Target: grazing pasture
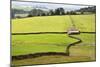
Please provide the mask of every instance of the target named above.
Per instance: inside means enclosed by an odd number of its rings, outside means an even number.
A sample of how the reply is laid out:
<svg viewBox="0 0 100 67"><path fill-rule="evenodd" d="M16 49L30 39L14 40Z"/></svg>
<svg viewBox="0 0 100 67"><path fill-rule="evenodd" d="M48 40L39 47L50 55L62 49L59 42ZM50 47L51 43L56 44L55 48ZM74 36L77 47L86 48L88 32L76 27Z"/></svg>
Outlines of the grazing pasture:
<svg viewBox="0 0 100 67"><path fill-rule="evenodd" d="M41 52L65 52L65 49L67 45L76 41L78 41L74 39L67 36L67 34L37 34L35 35L13 35L12 38L12 55L16 55L27 54ZM83 42L81 43L80 44L80 45L85 46L91 45L95 45L95 41L94 43L95 39L95 35L93 34L80 34L82 35L77 36L79 35L75 35L78 37L82 37L81 38Z"/></svg>
<svg viewBox="0 0 100 67"><path fill-rule="evenodd" d="M66 32L68 28L70 28L72 26L71 21L69 15L66 15L62 16L50 16L38 17L34 17L19 19L13 19L12 22L12 33L21 33L36 32ZM95 15L94 14L92 15L74 15L70 16L72 17L77 28L82 32L95 32Z"/></svg>
<svg viewBox="0 0 100 67"><path fill-rule="evenodd" d="M12 35L12 56L22 55L38 53L43 52L66 52L66 47L70 44L78 40L68 37L68 33L60 34L51 34L47 33L49 34L38 34L20 35ZM70 56L53 56L44 56L36 58L27 59L19 60L13 60L12 64L17 65L37 64L55 63L68 62L72 62L87 61L91 61L95 60L95 33L80 33L80 35L72 35L78 37L82 40L82 43L76 44L76 45L71 47L70 50ZM68 15L65 15L61 16L52 16L34 17L18 19L12 19L12 33L27 33L44 32L67 32L67 31L71 26L72 28L71 20ZM76 27L81 31L79 32L95 32L95 15L93 14L89 15L71 15L71 17L72 17Z"/></svg>

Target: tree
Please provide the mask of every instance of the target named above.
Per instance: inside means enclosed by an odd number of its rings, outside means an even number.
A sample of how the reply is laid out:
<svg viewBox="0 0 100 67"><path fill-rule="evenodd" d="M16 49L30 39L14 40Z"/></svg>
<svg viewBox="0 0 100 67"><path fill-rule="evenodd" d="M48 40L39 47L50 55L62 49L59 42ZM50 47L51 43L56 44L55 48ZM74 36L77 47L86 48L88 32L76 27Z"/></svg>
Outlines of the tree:
<svg viewBox="0 0 100 67"><path fill-rule="evenodd" d="M35 16L39 16L43 15L44 11L40 9L32 9L29 13L29 15Z"/></svg>
<svg viewBox="0 0 100 67"><path fill-rule="evenodd" d="M46 16L46 14L44 13L42 13L41 16Z"/></svg>
<svg viewBox="0 0 100 67"><path fill-rule="evenodd" d="M11 13L11 18L15 18L15 14L13 9Z"/></svg>
<svg viewBox="0 0 100 67"><path fill-rule="evenodd" d="M55 9L55 15L60 15L60 11L57 7L57 9Z"/></svg>
<svg viewBox="0 0 100 67"><path fill-rule="evenodd" d="M83 12L94 13L96 13L96 6L93 6L89 7L81 8L78 10L77 11L82 13Z"/></svg>
<svg viewBox="0 0 100 67"><path fill-rule="evenodd" d="M66 14L69 15L70 15L70 12L68 10Z"/></svg>
<svg viewBox="0 0 100 67"><path fill-rule="evenodd" d="M37 10L36 9L32 9L29 13L29 15L36 16L37 14Z"/></svg>
<svg viewBox="0 0 100 67"><path fill-rule="evenodd" d="M78 14L74 11L71 11L67 13L70 15L74 15Z"/></svg>
<svg viewBox="0 0 100 67"><path fill-rule="evenodd" d="M30 14L26 17L32 17L32 15Z"/></svg>
<svg viewBox="0 0 100 67"><path fill-rule="evenodd" d="M55 10L55 15L64 15L65 13L64 9L62 8L58 8L56 9Z"/></svg>
<svg viewBox="0 0 100 67"><path fill-rule="evenodd" d="M49 15L54 15L55 14L53 10L50 10L49 13Z"/></svg>
<svg viewBox="0 0 100 67"><path fill-rule="evenodd" d="M84 14L83 10L82 12L81 10L81 14Z"/></svg>
<svg viewBox="0 0 100 67"><path fill-rule="evenodd" d="M59 8L60 12L60 15L64 15L65 13L64 9L63 8Z"/></svg>

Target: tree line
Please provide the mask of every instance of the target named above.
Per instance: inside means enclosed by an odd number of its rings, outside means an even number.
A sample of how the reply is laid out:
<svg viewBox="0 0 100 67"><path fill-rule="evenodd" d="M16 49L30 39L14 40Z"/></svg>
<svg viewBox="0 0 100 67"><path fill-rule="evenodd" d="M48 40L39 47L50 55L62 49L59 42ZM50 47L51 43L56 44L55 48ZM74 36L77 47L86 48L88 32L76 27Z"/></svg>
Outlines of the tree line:
<svg viewBox="0 0 100 67"><path fill-rule="evenodd" d="M94 6L92 7L82 8L78 10L70 11L65 11L64 8L55 8L57 9L53 10L52 9L47 11L40 9L33 9L30 11L26 11L19 9L21 10L17 9L12 9L11 16L12 18L16 18L15 15L16 14L28 14L27 17L41 16L48 16L61 15L74 15L85 14L86 12L91 13L96 13L96 7ZM17 16L17 18L22 18L19 16ZM25 17L26 17L26 16L25 15Z"/></svg>

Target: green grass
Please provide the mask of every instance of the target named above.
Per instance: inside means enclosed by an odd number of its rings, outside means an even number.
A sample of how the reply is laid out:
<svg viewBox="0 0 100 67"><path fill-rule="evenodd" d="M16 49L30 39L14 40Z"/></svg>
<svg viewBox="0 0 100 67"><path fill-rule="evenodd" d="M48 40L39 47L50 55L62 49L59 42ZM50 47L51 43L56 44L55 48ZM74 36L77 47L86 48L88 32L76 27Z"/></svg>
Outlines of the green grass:
<svg viewBox="0 0 100 67"><path fill-rule="evenodd" d="M35 34L37 35L13 35L12 38L12 55L18 55L27 54L41 52L65 52L65 49L67 45L76 41L78 41L69 37L65 34L37 34L39 35ZM95 45L95 35L93 34L82 34L78 36L78 34L76 37L80 37L81 38L83 42L78 45L82 45L84 46L91 45Z"/></svg>
<svg viewBox="0 0 100 67"><path fill-rule="evenodd" d="M69 37L68 37L67 33L65 34L40 34L22 35L12 35L12 56L28 54L32 53L47 52L65 52L65 50L67 45L76 41L77 40ZM79 35L72 35L81 38L82 42L83 43L76 44L76 46L72 46L70 50L70 56L45 56L37 58L26 59L22 60L14 60L12 63L12 64L17 65L37 64L57 63L68 62L73 62L86 61L90 61L95 60L95 34L91 34L83 33ZM35 17L27 18L17 19L13 19L12 22L12 33L22 33L39 32L65 32L72 26L71 21L68 15L64 15L66 16L51 16ZM95 32L95 15L93 14L91 15L71 15L77 28L82 32Z"/></svg>
<svg viewBox="0 0 100 67"><path fill-rule="evenodd" d="M95 15L82 15L76 16L78 15L75 15L71 16L77 28L82 32L95 32L95 23L96 25L95 19Z"/></svg>
<svg viewBox="0 0 100 67"><path fill-rule="evenodd" d="M61 32L66 31L66 30L70 25L71 27L71 25L70 21L69 16L52 16L44 17L46 16L42 17L36 17L28 18L20 19L16 19L12 20L12 32L14 33L18 32L16 33L23 32L21 33L28 32Z"/></svg>
<svg viewBox="0 0 100 67"><path fill-rule="evenodd" d="M20 33L35 32L66 32L68 28L70 28L72 24L71 25L71 21L68 15L64 15L66 16L50 16L36 17L27 18L19 19L13 19L12 22L12 33ZM94 14L92 15L72 15L72 17L74 21L74 22L78 29L82 32L95 32L95 15Z"/></svg>
<svg viewBox="0 0 100 67"><path fill-rule="evenodd" d="M59 64L64 63L78 62L85 62L83 61L87 62L85 61L91 61L89 60L93 61L95 60L91 60L91 58L84 56L61 56L57 55L55 56L51 55L53 56L44 56L36 58L26 59L13 61L12 64L15 65L19 65L17 66L22 65L30 65L43 64L48 64L61 63Z"/></svg>
<svg viewBox="0 0 100 67"><path fill-rule="evenodd" d="M95 46L72 46L70 49L70 55L73 56L81 56L90 57L91 60L95 60L96 59L95 56Z"/></svg>
<svg viewBox="0 0 100 67"><path fill-rule="evenodd" d="M82 33L79 35L73 35L76 37L80 38L82 41L83 42L79 44L83 45L95 45L95 43L96 37L95 39L96 35L97 34L90 34L86 33Z"/></svg>
<svg viewBox="0 0 100 67"><path fill-rule="evenodd" d="M68 34L37 34L39 35L35 34L37 35L13 35L12 38L12 55L17 55L26 54L40 52L64 52L66 47L65 48L66 45L71 43L77 40L71 38L66 35Z"/></svg>

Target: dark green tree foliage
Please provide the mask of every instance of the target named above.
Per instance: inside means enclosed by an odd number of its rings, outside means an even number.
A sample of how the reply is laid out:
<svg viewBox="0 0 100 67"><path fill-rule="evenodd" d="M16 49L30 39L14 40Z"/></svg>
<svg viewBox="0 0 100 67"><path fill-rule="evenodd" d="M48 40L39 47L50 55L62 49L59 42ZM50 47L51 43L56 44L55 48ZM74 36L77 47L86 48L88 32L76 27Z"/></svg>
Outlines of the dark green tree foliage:
<svg viewBox="0 0 100 67"><path fill-rule="evenodd" d="M19 16L16 17L16 14L28 14L27 18L28 17L39 16L47 16L60 15L66 15L64 14L69 15L83 14L87 14L96 13L96 6L91 6L83 8L77 10L71 11L67 11L66 14L64 8L57 8L54 10L50 9L49 11L46 11L42 9L34 9L34 8L30 11L26 11L22 9L16 9L12 8L11 14L11 18L21 18L23 17ZM26 17L26 16L25 15L25 17Z"/></svg>
<svg viewBox="0 0 100 67"><path fill-rule="evenodd" d="M29 13L29 15L36 16L43 16L44 15L44 11L40 9L32 9Z"/></svg>
<svg viewBox="0 0 100 67"><path fill-rule="evenodd" d="M60 13L59 9L55 9L55 15L59 15Z"/></svg>
<svg viewBox="0 0 100 67"><path fill-rule="evenodd" d="M96 6L94 6L90 7L82 8L76 11L83 12L89 12L96 13Z"/></svg>
<svg viewBox="0 0 100 67"><path fill-rule="evenodd" d="M70 15L76 15L77 14L76 11L69 11L65 14Z"/></svg>
<svg viewBox="0 0 100 67"><path fill-rule="evenodd" d="M29 13L28 17L32 17L31 13L30 15Z"/></svg>
<svg viewBox="0 0 100 67"><path fill-rule="evenodd" d="M28 14L30 12L26 11L25 11L21 9L12 9L11 12L11 18L22 18L19 16L15 17L15 14L26 14L27 13Z"/></svg>
<svg viewBox="0 0 100 67"><path fill-rule="evenodd" d="M65 14L65 10L63 8L59 8L60 12L60 15L64 15Z"/></svg>
<svg viewBox="0 0 100 67"><path fill-rule="evenodd" d="M12 8L11 14L11 18L15 18L15 14L13 9Z"/></svg>
<svg viewBox="0 0 100 67"><path fill-rule="evenodd" d="M23 14L28 12L21 9L12 9L12 13L13 12L16 14Z"/></svg>
<svg viewBox="0 0 100 67"><path fill-rule="evenodd" d="M55 15L64 15L65 13L64 9L62 8L58 8L56 9L55 10Z"/></svg>
<svg viewBox="0 0 100 67"><path fill-rule="evenodd" d="M76 12L74 11L70 11L71 16L72 15L76 15Z"/></svg>
<svg viewBox="0 0 100 67"><path fill-rule="evenodd" d="M50 10L49 13L49 15L55 15L54 11L52 10Z"/></svg>
<svg viewBox="0 0 100 67"><path fill-rule="evenodd" d="M70 15L70 12L68 11L67 10L66 15Z"/></svg>
<svg viewBox="0 0 100 67"><path fill-rule="evenodd" d="M46 16L46 14L44 13L42 13L41 16Z"/></svg>
<svg viewBox="0 0 100 67"><path fill-rule="evenodd" d="M82 12L81 10L81 14L84 14L83 10Z"/></svg>

